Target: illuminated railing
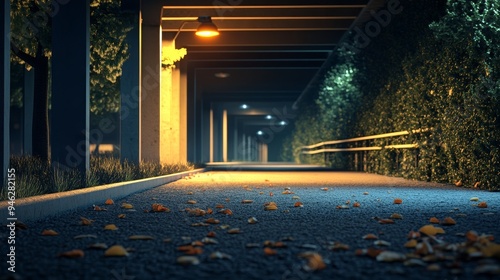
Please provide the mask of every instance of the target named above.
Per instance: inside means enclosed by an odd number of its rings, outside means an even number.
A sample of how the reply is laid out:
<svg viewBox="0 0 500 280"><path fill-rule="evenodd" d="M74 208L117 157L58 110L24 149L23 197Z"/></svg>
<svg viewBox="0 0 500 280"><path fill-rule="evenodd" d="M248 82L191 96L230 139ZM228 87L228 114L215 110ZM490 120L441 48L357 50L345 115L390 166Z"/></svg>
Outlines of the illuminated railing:
<svg viewBox="0 0 500 280"><path fill-rule="evenodd" d="M389 150L408 149L418 149L419 145L416 143L392 144L378 145L372 145L372 140L381 139L387 139L415 134L418 134L430 131L430 129L417 129L419 130L402 131L366 136L346 139L327 141L322 142L311 145L300 147L300 155L311 155L324 154L325 165L328 161L327 157L329 153L350 152L354 154L353 162L354 168L352 169L361 170L366 170L366 152L373 151ZM415 154L415 164L418 164L418 153ZM398 164L399 159L396 157L396 164Z"/></svg>

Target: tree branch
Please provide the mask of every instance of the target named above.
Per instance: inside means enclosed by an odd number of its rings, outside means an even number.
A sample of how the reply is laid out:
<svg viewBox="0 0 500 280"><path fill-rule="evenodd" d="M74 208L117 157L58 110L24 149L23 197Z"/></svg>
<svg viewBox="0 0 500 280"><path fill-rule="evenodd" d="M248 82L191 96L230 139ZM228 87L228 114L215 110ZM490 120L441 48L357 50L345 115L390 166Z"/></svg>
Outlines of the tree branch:
<svg viewBox="0 0 500 280"><path fill-rule="evenodd" d="M32 56L26 53L21 50L11 41L10 44L12 52L18 57L33 67L35 67L35 58Z"/></svg>

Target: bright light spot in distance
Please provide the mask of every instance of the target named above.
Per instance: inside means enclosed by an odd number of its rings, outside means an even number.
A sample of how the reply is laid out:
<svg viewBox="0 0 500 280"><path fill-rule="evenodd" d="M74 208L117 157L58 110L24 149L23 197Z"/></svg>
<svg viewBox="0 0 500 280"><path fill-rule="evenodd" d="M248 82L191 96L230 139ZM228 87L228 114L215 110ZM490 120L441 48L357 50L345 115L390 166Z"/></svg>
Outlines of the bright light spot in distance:
<svg viewBox="0 0 500 280"><path fill-rule="evenodd" d="M267 119L269 120L273 118L272 117L271 115L267 115L266 118Z"/></svg>
<svg viewBox="0 0 500 280"><path fill-rule="evenodd" d="M242 109L248 109L248 105L247 104L243 104L239 107Z"/></svg>
<svg viewBox="0 0 500 280"><path fill-rule="evenodd" d="M257 135L263 135L264 133L263 132L259 130L258 132L257 130Z"/></svg>
<svg viewBox="0 0 500 280"><path fill-rule="evenodd" d="M279 125L280 124L281 125L285 125L288 124L284 121L280 121Z"/></svg>

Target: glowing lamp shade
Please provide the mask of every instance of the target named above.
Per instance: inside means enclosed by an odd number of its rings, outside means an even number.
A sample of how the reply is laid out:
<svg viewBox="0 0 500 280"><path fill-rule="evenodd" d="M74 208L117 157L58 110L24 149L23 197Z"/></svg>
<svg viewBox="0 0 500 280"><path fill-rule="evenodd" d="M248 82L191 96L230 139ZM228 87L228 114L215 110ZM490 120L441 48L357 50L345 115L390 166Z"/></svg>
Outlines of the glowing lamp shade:
<svg viewBox="0 0 500 280"><path fill-rule="evenodd" d="M198 36L203 37L211 37L218 36L219 34L219 32L216 26L211 21L209 22L202 22L199 26L195 34Z"/></svg>

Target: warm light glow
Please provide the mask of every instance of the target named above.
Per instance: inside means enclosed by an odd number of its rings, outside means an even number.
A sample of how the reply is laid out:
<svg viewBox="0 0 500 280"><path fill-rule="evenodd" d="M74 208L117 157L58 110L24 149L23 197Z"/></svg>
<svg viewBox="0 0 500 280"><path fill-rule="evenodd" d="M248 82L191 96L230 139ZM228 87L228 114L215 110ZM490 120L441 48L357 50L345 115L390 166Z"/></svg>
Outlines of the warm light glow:
<svg viewBox="0 0 500 280"><path fill-rule="evenodd" d="M227 78L231 75L229 73L223 72L217 72L219 73L215 73L214 76L218 78Z"/></svg>
<svg viewBox="0 0 500 280"><path fill-rule="evenodd" d="M218 36L219 34L219 32L216 26L211 22L205 22L201 23L197 30L195 34L198 36L203 37L211 37Z"/></svg>

